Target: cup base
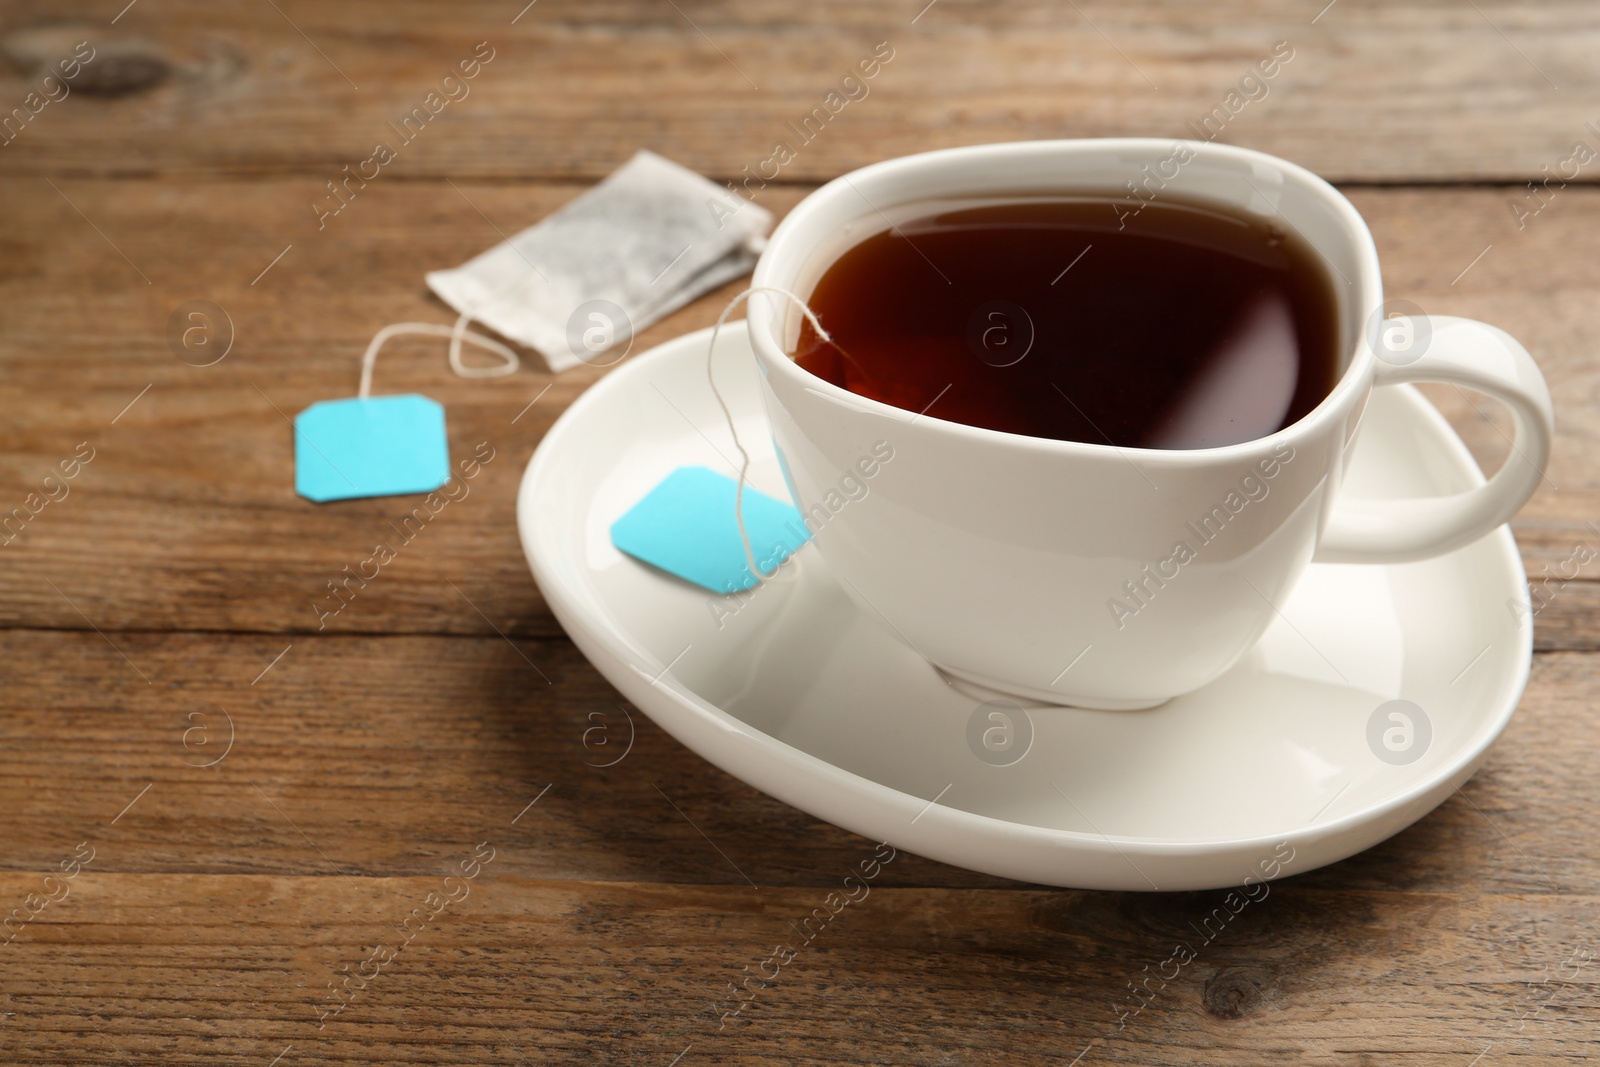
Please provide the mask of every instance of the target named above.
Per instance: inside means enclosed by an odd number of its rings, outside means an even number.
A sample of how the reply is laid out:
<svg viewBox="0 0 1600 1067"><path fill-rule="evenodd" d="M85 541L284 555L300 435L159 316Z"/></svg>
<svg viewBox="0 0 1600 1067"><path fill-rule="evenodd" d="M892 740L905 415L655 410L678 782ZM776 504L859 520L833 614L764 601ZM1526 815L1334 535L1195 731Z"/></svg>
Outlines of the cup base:
<svg viewBox="0 0 1600 1067"><path fill-rule="evenodd" d="M1119 700L1114 698L1078 697L1050 690L1027 688L1002 683L968 672L935 664L934 667L955 690L981 701L1003 699L1038 707L1068 707L1094 710L1127 711L1145 710L1161 706L1173 698Z"/></svg>

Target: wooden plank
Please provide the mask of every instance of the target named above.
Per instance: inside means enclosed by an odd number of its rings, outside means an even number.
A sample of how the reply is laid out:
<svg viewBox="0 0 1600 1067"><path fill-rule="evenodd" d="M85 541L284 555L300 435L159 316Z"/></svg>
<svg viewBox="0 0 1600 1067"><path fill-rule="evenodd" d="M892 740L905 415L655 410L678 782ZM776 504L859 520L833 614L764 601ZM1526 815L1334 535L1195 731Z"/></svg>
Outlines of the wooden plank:
<svg viewBox="0 0 1600 1067"><path fill-rule="evenodd" d="M392 171L409 177L598 179L642 145L729 179L772 158L775 142L794 141L797 158L779 168L780 180L814 182L879 159L942 146L1027 138L1125 135L1184 136L1221 107L1220 139L1279 153L1340 181L1529 181L1568 159L1575 140L1600 141L1585 129L1600 71L1600 10L1574 0L1550 4L1286 0L1193 5L1174 0L1063 6L1039 0L997 6L973 0L809 4L544 0L530 7L505 0L466 3L210 4L197 0L125 7L116 0L44 25L21 0L7 0L0 48L13 62L0 87L6 113L40 85L38 66L90 40L107 62L89 66L81 92L44 106L0 156L5 174L303 174L306 199L385 139L400 151ZM390 132L482 40L495 57L409 144ZM894 57L851 101L827 95L882 42ZM1294 58L1263 85L1240 83L1282 40ZM817 107L825 112L808 141L788 132Z"/></svg>
<svg viewBox="0 0 1600 1067"><path fill-rule="evenodd" d="M202 872L366 877L425 875L494 828L516 824L535 833L540 845L501 868L531 879L818 886L831 870L848 869L866 842L773 800L703 762L629 708L566 641L411 636L361 637L122 633L111 643L92 632L0 631L0 803L9 827L0 870L41 870L56 863L56 854L115 825L117 870L147 873ZM1320 885L1446 893L1470 884L1503 893L1600 892L1600 864L1584 842L1591 829L1575 814L1600 803L1600 783L1582 769L1595 757L1587 703L1598 665L1584 654L1541 655L1518 717L1467 790L1430 817L1364 856L1308 878ZM909 857L895 866L886 884L992 888L1009 883Z"/></svg>
<svg viewBox="0 0 1600 1067"><path fill-rule="evenodd" d="M387 1063L687 1063L904 1064L1001 1058L1009 1064L1206 1064L1285 1061L1461 1064L1484 1052L1573 1064L1592 1055L1596 996L1590 935L1571 935L1598 898L1574 895L1535 904L1517 896L1324 891L1287 883L1241 913L1208 944L1192 931L1223 905L1217 894L1126 899L1025 889L966 891L879 888L821 928L807 946L795 925L824 904L821 889L732 889L527 880L494 867L537 843L499 835L495 860L409 939L395 929L443 888L443 875L350 882L314 877L131 875L90 869L7 950L19 972L7 991L6 1055L12 1063L169 1063L372 1062L376 1045ZM757 974L777 947L796 953L769 981L751 980L749 1006L725 1020L729 983ZM1133 1015L1130 987L1171 960L1177 943L1196 954L1169 982L1150 981L1150 1005ZM5 876L0 886L7 899L36 890L37 876Z"/></svg>
<svg viewBox="0 0 1600 1067"><path fill-rule="evenodd" d="M327 582L368 556L417 501L398 499L312 505L292 494L290 415L317 400L353 395L360 353L374 331L395 320L447 321L446 309L422 285L423 270L460 262L576 195L577 186L407 182L375 184L322 234L302 223L296 181L62 181L59 193L37 178L0 179L0 198L13 208L0 286L0 513L9 513L84 441L96 452L62 501L47 505L5 549L11 565L0 569L0 626L315 632ZM1516 522L1531 574L1558 568L1578 541L1600 548L1600 479L1591 460L1600 426L1590 318L1600 287L1600 264L1569 236L1600 227L1600 191L1568 189L1518 232L1503 190L1357 189L1351 195L1377 233L1391 292L1436 313L1467 314L1503 325L1533 349L1558 396L1558 444L1547 484ZM603 371L582 367L552 380L531 356L520 374L497 381L463 381L449 375L437 343L401 340L384 353L376 378L378 392L422 391L447 405L454 455L467 457L481 441L496 451L466 499L454 505L327 626L332 630L554 635L559 631L528 575L515 533L513 503L521 469L556 414ZM168 316L184 301L204 298L227 309L238 337L234 351L213 367L191 367L168 349ZM1591 563L1537 620L1541 648L1600 648ZM1432 392L1468 442L1491 467L1506 453L1506 420L1490 405L1447 388ZM737 283L642 333L634 352L711 322ZM805 192L786 187L767 202L781 213Z"/></svg>
<svg viewBox="0 0 1600 1067"><path fill-rule="evenodd" d="M242 680L274 651L263 638L122 634L124 649L157 684L120 684L128 669L94 634L1 634L0 805L8 814L0 902L38 912L0 950L0 1046L7 1062L367 1062L380 1042L387 1061L411 1063L644 1062L682 1062L909 1063L1001 1057L1014 1064L1113 1063L1368 1062L1459 1065L1484 1052L1572 1063L1593 1053L1599 876L1585 817L1600 801L1587 718L1596 669L1589 655L1540 656L1524 706L1482 773L1438 811L1384 845L1331 868L1287 879L1222 923L1223 893L1135 894L1056 891L975 877L901 853L882 867L867 896L822 925L798 928L874 847L732 782L641 722L636 750L608 772L582 766L583 709L606 700L571 651L533 641L524 648L558 673L557 699L529 694L527 666L499 639L306 638L253 689ZM207 752L181 741L187 707L227 704L240 730L234 749L210 769L184 765ZM752 889L647 784L659 783L757 883ZM726 1020L728 985L757 972L749 1006ZM464 861L493 849L472 880L446 883ZM70 881L43 881L74 856L91 856ZM782 968L762 964L780 944L796 953ZM545 780L557 783L531 811L523 807ZM1172 964L1179 943L1195 958Z"/></svg>

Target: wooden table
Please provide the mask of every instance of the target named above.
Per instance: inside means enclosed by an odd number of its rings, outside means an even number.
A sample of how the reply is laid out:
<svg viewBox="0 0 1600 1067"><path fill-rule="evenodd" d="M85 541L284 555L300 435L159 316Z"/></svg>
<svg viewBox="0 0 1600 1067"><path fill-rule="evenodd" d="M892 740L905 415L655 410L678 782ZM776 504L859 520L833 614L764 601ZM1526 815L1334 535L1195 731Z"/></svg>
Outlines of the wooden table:
<svg viewBox="0 0 1600 1067"><path fill-rule="evenodd" d="M289 416L317 400L352 395L363 345L386 322L448 319L421 281L552 211L645 146L716 178L738 177L881 41L895 53L878 77L758 197L779 214L825 178L881 158L938 146L1021 138L1190 133L1281 40L1294 57L1228 120L1219 139L1295 158L1340 184L1372 224L1393 296L1502 324L1536 352L1557 397L1560 438L1547 483L1514 527L1536 579L1600 537L1600 365L1593 357L1600 299L1600 159L1529 193L1582 145L1600 152L1600 7L1482 0L1131 2L571 0L437 2L94 0L65 8L0 2L0 114L19 105L81 40L95 50L66 97L43 104L0 145L0 513L51 494L0 553L0 911L26 915L0 947L0 1060L9 1063L382 1063L1451 1064L1575 1062L1597 1051L1600 863L1595 850L1599 587L1592 564L1537 616L1534 675L1517 717L1478 775L1431 816L1363 856L1283 882L1132 1021L1118 1025L1129 988L1220 895L1072 892L1011 883L903 854L874 891L726 1027L714 1006L873 844L776 802L701 761L636 713L637 741L622 763L599 770L584 731L619 716L615 694L561 634L522 561L512 510L520 470L554 417L603 371L523 372L491 383L452 378L434 341L397 341L379 368L380 391L423 391L446 405L455 455L488 440L497 454L460 501L319 632L313 605L411 503L389 498L314 506L293 494ZM475 80L319 229L314 204L482 41L494 52ZM220 362L177 358L169 316L192 299L224 309L234 344ZM1432 394L1487 465L1505 454L1502 413L1450 389ZM734 285L648 329L635 351L711 322ZM43 480L59 463L91 455L69 482ZM407 929L396 958L372 960Z"/></svg>

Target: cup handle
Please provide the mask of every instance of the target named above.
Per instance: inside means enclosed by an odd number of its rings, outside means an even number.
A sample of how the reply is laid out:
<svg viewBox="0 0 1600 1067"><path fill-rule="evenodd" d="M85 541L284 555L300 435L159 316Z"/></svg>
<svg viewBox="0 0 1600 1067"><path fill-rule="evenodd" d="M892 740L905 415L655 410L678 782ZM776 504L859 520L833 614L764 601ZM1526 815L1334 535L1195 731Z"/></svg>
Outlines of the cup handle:
<svg viewBox="0 0 1600 1067"><path fill-rule="evenodd" d="M1454 316L1415 316L1409 322L1412 348L1425 341L1421 355L1403 364L1380 357L1374 387L1420 381L1442 382L1472 388L1494 397L1510 410L1516 430L1512 448L1501 469L1484 486L1453 496L1392 500L1338 498L1314 557L1320 563L1391 563L1412 561L1440 555L1472 542L1509 520L1533 494L1546 468L1554 434L1552 403L1546 382L1527 349L1500 328Z"/></svg>

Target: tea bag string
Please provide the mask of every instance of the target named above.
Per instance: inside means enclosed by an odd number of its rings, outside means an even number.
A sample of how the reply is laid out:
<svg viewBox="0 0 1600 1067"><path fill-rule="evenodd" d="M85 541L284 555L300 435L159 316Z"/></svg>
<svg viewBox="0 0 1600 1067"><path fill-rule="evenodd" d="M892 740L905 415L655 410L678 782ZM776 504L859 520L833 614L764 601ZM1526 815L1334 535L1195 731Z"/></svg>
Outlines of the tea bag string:
<svg viewBox="0 0 1600 1067"><path fill-rule="evenodd" d="M782 565L781 561L769 572L763 572L756 563L742 513L742 496L750 464L750 457L740 439L731 410L716 383L713 372L715 346L720 332L729 316L738 305L756 293L774 293L786 298L790 305L800 310L820 340L839 348L837 344L822 326L817 316L801 298L787 289L767 286L750 287L736 295L723 310L714 327L708 347L706 368L708 381L724 416L736 447L741 457L741 463L735 498L735 515L747 564L751 574L761 583L771 579Z"/></svg>
<svg viewBox="0 0 1600 1067"><path fill-rule="evenodd" d="M516 372L520 366L519 357L512 349L488 336L466 328L474 316L470 309L461 313L453 326L430 323L408 322L391 324L382 328L371 340L363 356L358 398L365 398L370 395L372 375L379 350L392 337L404 335L423 335L449 338L448 361L453 372L464 378L488 378L505 376ZM462 360L462 341L498 355L502 362L480 367L466 365Z"/></svg>

